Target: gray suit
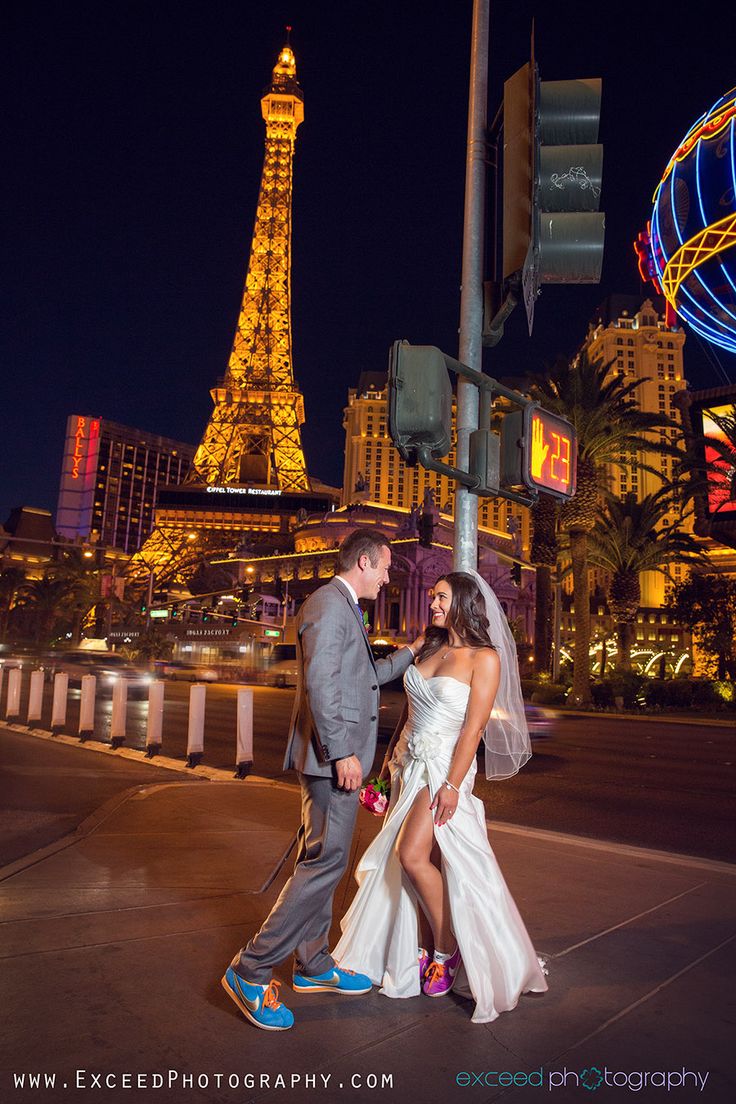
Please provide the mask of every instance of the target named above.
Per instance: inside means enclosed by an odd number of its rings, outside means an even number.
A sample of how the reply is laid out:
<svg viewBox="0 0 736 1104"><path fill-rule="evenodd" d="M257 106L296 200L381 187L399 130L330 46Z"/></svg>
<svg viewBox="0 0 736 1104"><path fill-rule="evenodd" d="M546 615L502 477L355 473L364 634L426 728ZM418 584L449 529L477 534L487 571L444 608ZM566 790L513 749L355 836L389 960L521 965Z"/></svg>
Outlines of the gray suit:
<svg viewBox="0 0 736 1104"><path fill-rule="evenodd" d="M399 676L412 664L412 651L402 648L385 659L374 661L358 609L345 585L336 577L305 600L297 619L298 682L284 766L298 770L302 794L302 819L297 838L298 848L294 872L258 933L233 961L233 968L246 980L260 985L269 983L275 966L296 951L296 971L311 977L335 967L328 946L334 892L347 866L359 796L336 788L335 761L353 754L359 758L365 778L371 769L377 742L379 686Z"/></svg>

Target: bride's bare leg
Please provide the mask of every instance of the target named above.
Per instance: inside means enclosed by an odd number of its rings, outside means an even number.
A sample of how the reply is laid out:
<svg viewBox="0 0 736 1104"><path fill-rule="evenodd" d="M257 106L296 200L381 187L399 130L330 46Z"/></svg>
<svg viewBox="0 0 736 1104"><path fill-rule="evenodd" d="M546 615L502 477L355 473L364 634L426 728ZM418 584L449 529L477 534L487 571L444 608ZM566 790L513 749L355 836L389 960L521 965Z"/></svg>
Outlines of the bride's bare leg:
<svg viewBox="0 0 736 1104"><path fill-rule="evenodd" d="M405 818L397 842L398 857L419 898L432 930L434 949L448 953L454 949L455 940L451 930L449 904L445 885L440 868L440 852L435 840L429 790L425 787L418 794L410 811Z"/></svg>

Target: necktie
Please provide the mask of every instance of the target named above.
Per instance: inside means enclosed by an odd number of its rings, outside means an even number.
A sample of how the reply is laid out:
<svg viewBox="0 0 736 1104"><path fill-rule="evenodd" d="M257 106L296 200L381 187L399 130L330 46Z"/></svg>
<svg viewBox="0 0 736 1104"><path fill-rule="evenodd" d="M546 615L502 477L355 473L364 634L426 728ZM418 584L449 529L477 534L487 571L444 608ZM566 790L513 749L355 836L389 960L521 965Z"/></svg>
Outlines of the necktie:
<svg viewBox="0 0 736 1104"><path fill-rule="evenodd" d="M363 616L363 612L358 602L356 602L355 605L357 611L360 619L360 622L364 632L367 636L367 632Z"/></svg>

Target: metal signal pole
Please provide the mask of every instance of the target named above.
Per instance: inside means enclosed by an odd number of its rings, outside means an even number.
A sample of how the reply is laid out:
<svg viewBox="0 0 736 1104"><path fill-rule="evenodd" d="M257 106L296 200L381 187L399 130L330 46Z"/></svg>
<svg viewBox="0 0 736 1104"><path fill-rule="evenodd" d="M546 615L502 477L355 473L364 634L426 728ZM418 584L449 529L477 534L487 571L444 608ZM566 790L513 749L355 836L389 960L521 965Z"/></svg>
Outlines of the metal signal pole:
<svg viewBox="0 0 736 1104"><path fill-rule="evenodd" d="M486 180L487 104L490 0L474 0L472 29L464 217L462 274L458 360L479 372L482 368L484 217ZM454 531L454 570L463 571L477 568L477 532L478 498L458 483L455 496ZM461 378L458 382L457 405L457 467L467 471L469 467L469 434L478 428L479 397L477 387Z"/></svg>

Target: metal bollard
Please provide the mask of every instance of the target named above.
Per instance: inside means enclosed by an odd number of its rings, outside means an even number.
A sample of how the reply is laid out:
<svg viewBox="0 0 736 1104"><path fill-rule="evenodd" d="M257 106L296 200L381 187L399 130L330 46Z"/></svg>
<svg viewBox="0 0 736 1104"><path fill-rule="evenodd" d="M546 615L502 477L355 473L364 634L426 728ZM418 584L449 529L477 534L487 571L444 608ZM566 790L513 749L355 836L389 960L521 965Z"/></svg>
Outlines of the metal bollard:
<svg viewBox="0 0 736 1104"><path fill-rule="evenodd" d="M187 755L187 766L191 768L196 767L203 757L203 752L206 688L206 684L194 683L190 691Z"/></svg>
<svg viewBox="0 0 736 1104"><path fill-rule="evenodd" d="M162 744L162 730L164 699L164 681L155 679L150 685L149 692L146 737L146 757L152 758L160 751Z"/></svg>
<svg viewBox="0 0 736 1104"><path fill-rule="evenodd" d="M117 677L113 685L111 728L111 744L114 749L125 743L126 735L127 695L127 681L123 678Z"/></svg>
<svg viewBox="0 0 736 1104"><path fill-rule="evenodd" d="M20 704L22 673L21 668L14 668L9 671L6 707L6 718L18 718L20 713Z"/></svg>
<svg viewBox="0 0 736 1104"><path fill-rule="evenodd" d="M40 721L42 716L44 678L44 669L32 671L30 679L30 688L28 708L27 723L30 728L31 723Z"/></svg>
<svg viewBox="0 0 736 1104"><path fill-rule="evenodd" d="M81 693L78 735L81 742L94 734L96 683L96 677L92 675L83 675L81 682Z"/></svg>
<svg viewBox="0 0 736 1104"><path fill-rule="evenodd" d="M236 778L245 778L251 770L253 765L253 689L240 689L237 693L237 725Z"/></svg>
<svg viewBox="0 0 736 1104"><path fill-rule="evenodd" d="M65 672L57 672L54 678L54 686L53 695L51 728L53 734L57 734L64 729L66 722L67 706L68 684L68 674Z"/></svg>

